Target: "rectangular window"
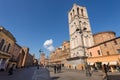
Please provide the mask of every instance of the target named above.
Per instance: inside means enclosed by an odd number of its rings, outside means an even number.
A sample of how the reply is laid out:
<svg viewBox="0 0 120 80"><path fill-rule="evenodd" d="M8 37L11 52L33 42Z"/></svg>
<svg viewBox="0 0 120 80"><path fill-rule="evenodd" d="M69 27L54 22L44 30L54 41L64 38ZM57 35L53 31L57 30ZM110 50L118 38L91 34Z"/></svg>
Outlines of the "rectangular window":
<svg viewBox="0 0 120 80"><path fill-rule="evenodd" d="M90 51L90 56L92 56L92 53Z"/></svg>
<svg viewBox="0 0 120 80"><path fill-rule="evenodd" d="M110 54L108 50L107 53L108 56Z"/></svg>
<svg viewBox="0 0 120 80"><path fill-rule="evenodd" d="M99 56L100 54L101 56L100 50L97 51Z"/></svg>

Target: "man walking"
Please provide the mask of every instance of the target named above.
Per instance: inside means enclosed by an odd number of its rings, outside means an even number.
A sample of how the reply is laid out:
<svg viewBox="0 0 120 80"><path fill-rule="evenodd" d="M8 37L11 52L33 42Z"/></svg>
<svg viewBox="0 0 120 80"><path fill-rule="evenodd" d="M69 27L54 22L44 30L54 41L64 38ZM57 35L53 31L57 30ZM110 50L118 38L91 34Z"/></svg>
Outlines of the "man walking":
<svg viewBox="0 0 120 80"><path fill-rule="evenodd" d="M108 78L107 69L107 65L105 63L102 68L102 69L104 73L103 80L106 80L104 79L109 80Z"/></svg>
<svg viewBox="0 0 120 80"><path fill-rule="evenodd" d="M13 66L15 65L12 65L9 69L8 73L10 73L7 75L12 75L13 73Z"/></svg>
<svg viewBox="0 0 120 80"><path fill-rule="evenodd" d="M54 73L56 73L57 67L58 66L54 65Z"/></svg>

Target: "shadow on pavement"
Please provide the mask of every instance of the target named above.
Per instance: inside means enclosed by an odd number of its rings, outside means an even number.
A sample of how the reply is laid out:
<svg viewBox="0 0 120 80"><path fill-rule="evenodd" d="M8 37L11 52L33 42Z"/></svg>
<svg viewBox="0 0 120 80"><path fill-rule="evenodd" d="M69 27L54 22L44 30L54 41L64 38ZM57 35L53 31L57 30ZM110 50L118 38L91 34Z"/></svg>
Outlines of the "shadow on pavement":
<svg viewBox="0 0 120 80"><path fill-rule="evenodd" d="M120 80L120 75L109 75L109 80Z"/></svg>
<svg viewBox="0 0 120 80"><path fill-rule="evenodd" d="M50 79L55 80L56 80L60 77L53 77Z"/></svg>

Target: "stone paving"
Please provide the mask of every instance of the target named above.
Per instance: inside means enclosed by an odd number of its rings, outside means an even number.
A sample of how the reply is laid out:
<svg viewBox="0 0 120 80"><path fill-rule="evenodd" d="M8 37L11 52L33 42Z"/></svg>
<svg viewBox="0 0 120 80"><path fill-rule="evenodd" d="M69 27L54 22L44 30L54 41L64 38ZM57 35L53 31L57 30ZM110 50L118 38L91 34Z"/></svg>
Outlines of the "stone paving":
<svg viewBox="0 0 120 80"><path fill-rule="evenodd" d="M87 78L84 72L72 72L68 71L70 72L63 72L55 74L52 72L50 72L50 73L52 80L102 80L102 75L98 76L98 74L94 74L94 76L88 77Z"/></svg>
<svg viewBox="0 0 120 80"><path fill-rule="evenodd" d="M50 75L48 69L44 68L40 68L38 69L35 67L31 67L29 68L25 68L17 69L13 71L13 75L8 75L8 71L0 72L0 80L51 80Z"/></svg>
<svg viewBox="0 0 120 80"><path fill-rule="evenodd" d="M48 70L44 68L39 68L41 69L35 70L33 75L32 80L50 80L50 75Z"/></svg>
<svg viewBox="0 0 120 80"><path fill-rule="evenodd" d="M16 69L13 71L13 75L8 75L8 71L0 72L0 80L32 80L32 75L33 77L34 70L36 70L36 68L34 67L29 67L31 68L26 68Z"/></svg>
<svg viewBox="0 0 120 80"><path fill-rule="evenodd" d="M55 74L54 72L53 74L53 70L51 70L47 71L49 70L45 68L41 68L37 69L36 67L30 67L32 68L27 68L19 69L15 70L13 75L10 76L9 77L8 72L0 72L0 80L103 80L102 77L103 77L103 73L98 71L95 71L93 72L91 77L86 77L85 73L84 71L76 70L63 70L60 72ZM120 72L117 72L113 73L109 72L108 74L109 76L109 80L120 80Z"/></svg>
<svg viewBox="0 0 120 80"><path fill-rule="evenodd" d="M62 73L58 73L56 74L51 71L50 74L52 80L103 80L103 72L101 72L97 71L93 72L91 77L86 77L85 72L84 71L72 70L66 70L64 71L60 72ZM120 80L120 72L116 72L114 73L109 72L108 74L109 76L109 80Z"/></svg>

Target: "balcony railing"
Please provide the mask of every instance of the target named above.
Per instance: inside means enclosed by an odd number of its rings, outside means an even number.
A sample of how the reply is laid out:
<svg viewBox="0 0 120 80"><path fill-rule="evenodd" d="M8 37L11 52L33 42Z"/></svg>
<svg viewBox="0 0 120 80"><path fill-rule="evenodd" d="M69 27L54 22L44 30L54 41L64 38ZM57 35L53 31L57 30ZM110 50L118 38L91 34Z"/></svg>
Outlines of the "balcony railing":
<svg viewBox="0 0 120 80"><path fill-rule="evenodd" d="M0 54L2 54L2 55L10 57L11 55L8 53L0 50Z"/></svg>

